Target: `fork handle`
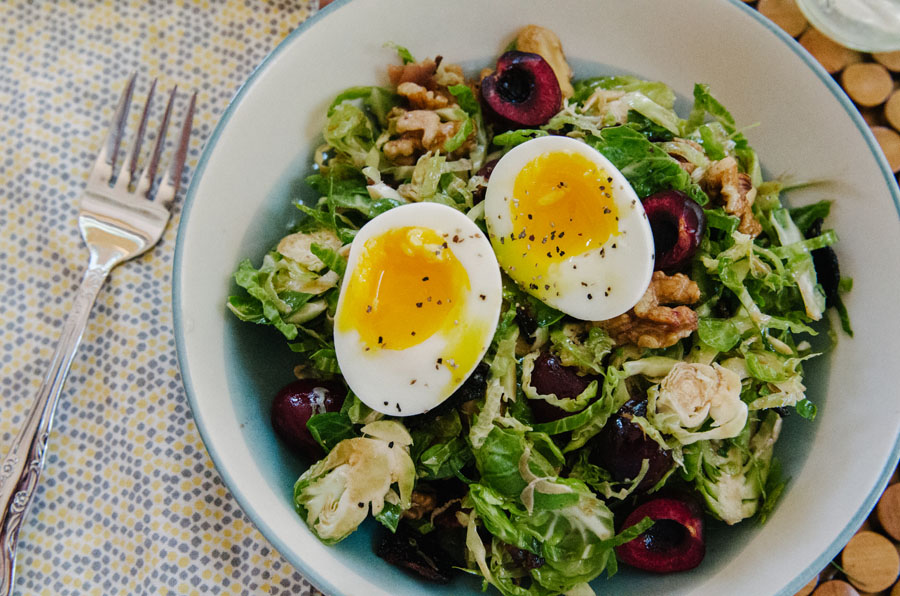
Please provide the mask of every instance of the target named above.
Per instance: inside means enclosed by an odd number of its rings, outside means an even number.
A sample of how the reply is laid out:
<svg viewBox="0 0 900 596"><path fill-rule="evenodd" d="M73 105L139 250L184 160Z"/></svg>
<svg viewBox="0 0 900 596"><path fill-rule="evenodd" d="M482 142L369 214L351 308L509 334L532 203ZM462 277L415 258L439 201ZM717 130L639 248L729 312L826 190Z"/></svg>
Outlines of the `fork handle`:
<svg viewBox="0 0 900 596"><path fill-rule="evenodd" d="M45 461L46 449L58 400L90 314L92 306L111 268L108 264L98 264L92 259L74 299L74 303L64 325L61 337L50 366L24 424L0 468L0 596L7 596L11 593L14 579L17 538L24 518L36 492L39 477Z"/></svg>

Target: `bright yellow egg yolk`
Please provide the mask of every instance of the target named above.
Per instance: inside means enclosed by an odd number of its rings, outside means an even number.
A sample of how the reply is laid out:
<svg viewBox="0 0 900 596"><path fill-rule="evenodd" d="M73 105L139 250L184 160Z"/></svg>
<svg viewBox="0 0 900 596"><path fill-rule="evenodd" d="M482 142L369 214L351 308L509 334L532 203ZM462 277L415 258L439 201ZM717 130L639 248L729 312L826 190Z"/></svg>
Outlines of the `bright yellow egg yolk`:
<svg viewBox="0 0 900 596"><path fill-rule="evenodd" d="M419 227L401 227L368 239L363 246L354 270L347 272L350 277L336 322L337 328L342 331L356 330L367 349L384 349L401 350L417 345L439 332L457 327L464 330L465 321L460 321L460 314L470 283L466 270L449 248L447 240L432 229Z"/></svg>
<svg viewBox="0 0 900 596"><path fill-rule="evenodd" d="M618 213L613 197L612 179L605 170L581 154L557 151L540 155L526 164L515 178L512 197L507 198L512 232L505 236L491 238L498 258L508 274L530 291L539 296L553 290L549 275L556 266L569 258L599 247L611 237L618 234Z"/></svg>

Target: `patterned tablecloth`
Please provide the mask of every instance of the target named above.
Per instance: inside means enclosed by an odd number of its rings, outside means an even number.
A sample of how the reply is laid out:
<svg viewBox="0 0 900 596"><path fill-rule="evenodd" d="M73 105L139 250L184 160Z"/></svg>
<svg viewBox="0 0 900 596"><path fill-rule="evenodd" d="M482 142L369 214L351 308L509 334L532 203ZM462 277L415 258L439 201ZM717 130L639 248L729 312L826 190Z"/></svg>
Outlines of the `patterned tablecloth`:
<svg viewBox="0 0 900 596"><path fill-rule="evenodd" d="M47 462L35 503L20 535L16 595L259 594L310 594L310 584L271 547L243 513L218 476L196 429L179 375L171 310L171 275L183 188L166 232L155 250L116 269L100 294L59 406ZM315 2L304 0L119 0L64 2L14 0L0 3L0 383L0 451L6 454L47 368L88 256L76 227L78 199L118 97L131 71L140 73L136 101L142 101L152 77L159 77L160 91L177 83L182 90L198 90L198 107L185 177L186 183L205 143L230 98L263 57L314 10ZM178 95L183 109L187 92Z"/></svg>

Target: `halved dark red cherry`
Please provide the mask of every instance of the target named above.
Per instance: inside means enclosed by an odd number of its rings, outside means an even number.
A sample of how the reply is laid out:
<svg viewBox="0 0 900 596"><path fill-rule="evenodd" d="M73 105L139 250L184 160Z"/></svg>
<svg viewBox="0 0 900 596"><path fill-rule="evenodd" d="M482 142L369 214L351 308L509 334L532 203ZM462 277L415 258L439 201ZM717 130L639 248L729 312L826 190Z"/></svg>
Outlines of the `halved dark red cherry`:
<svg viewBox="0 0 900 596"><path fill-rule="evenodd" d="M634 479L640 473L644 459L648 460L648 469L636 490L642 492L653 488L674 466L671 451L661 448L657 442L646 436L640 426L631 421L633 415L646 416L646 401L629 400L616 414L612 415L607 423L596 437L591 455L591 461L607 470L617 482Z"/></svg>
<svg viewBox="0 0 900 596"><path fill-rule="evenodd" d="M308 430L307 423L312 415L324 412L335 412L340 410L347 391L339 381L333 380L326 381L311 379L301 379L288 384L277 393L271 408L271 423L277 435L296 451L312 459L322 457L323 451Z"/></svg>
<svg viewBox="0 0 900 596"><path fill-rule="evenodd" d="M559 83L552 68L539 54L515 51L509 51L500 56L494 73L484 78L481 83L481 94L485 102L492 112L507 124L517 127L531 127L543 125L560 110L562 99Z"/></svg>
<svg viewBox="0 0 900 596"><path fill-rule="evenodd" d="M544 352L535 361L531 379L531 385L538 393L546 395L553 394L562 399L573 399L585 390L596 377L579 375L575 367L564 366L558 357L548 352ZM536 421L541 423L554 421L573 414L541 399L532 399L528 401Z"/></svg>
<svg viewBox="0 0 900 596"><path fill-rule="evenodd" d="M658 573L668 573L689 570L699 565L705 554L702 513L696 504L688 500L672 497L659 497L651 500L636 508L626 519L622 527L627 528L639 522L646 516L655 521L654 525L631 541L616 547L616 553L620 561L643 570Z"/></svg>
<svg viewBox="0 0 900 596"><path fill-rule="evenodd" d="M653 233L655 246L655 269L666 271L678 269L687 263L695 253L701 241L706 228L706 217L702 208L683 192L676 190L668 190L658 192L642 200Z"/></svg>

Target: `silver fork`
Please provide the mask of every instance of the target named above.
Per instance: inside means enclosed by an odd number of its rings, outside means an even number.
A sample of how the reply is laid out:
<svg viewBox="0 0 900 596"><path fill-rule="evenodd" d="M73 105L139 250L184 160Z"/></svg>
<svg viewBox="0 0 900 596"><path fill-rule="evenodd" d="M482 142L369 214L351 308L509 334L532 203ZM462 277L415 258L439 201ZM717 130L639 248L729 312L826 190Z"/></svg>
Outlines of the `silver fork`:
<svg viewBox="0 0 900 596"><path fill-rule="evenodd" d="M136 181L135 176L141 156L141 147L156 83L152 83L143 110L129 160L123 161L116 177L117 159L135 86L136 72L130 78L115 112L108 136L91 170L81 202L78 223L81 234L89 250L89 263L64 326L57 349L24 424L0 468L0 595L7 596L13 588L17 538L25 515L34 496L45 458L47 444L57 403L95 300L104 281L115 266L144 253L157 243L170 218L169 207L176 194L183 171L192 125L196 93L191 97L171 164L165 176L157 182L157 173L177 89L171 91L155 144L149 156L147 165Z"/></svg>

